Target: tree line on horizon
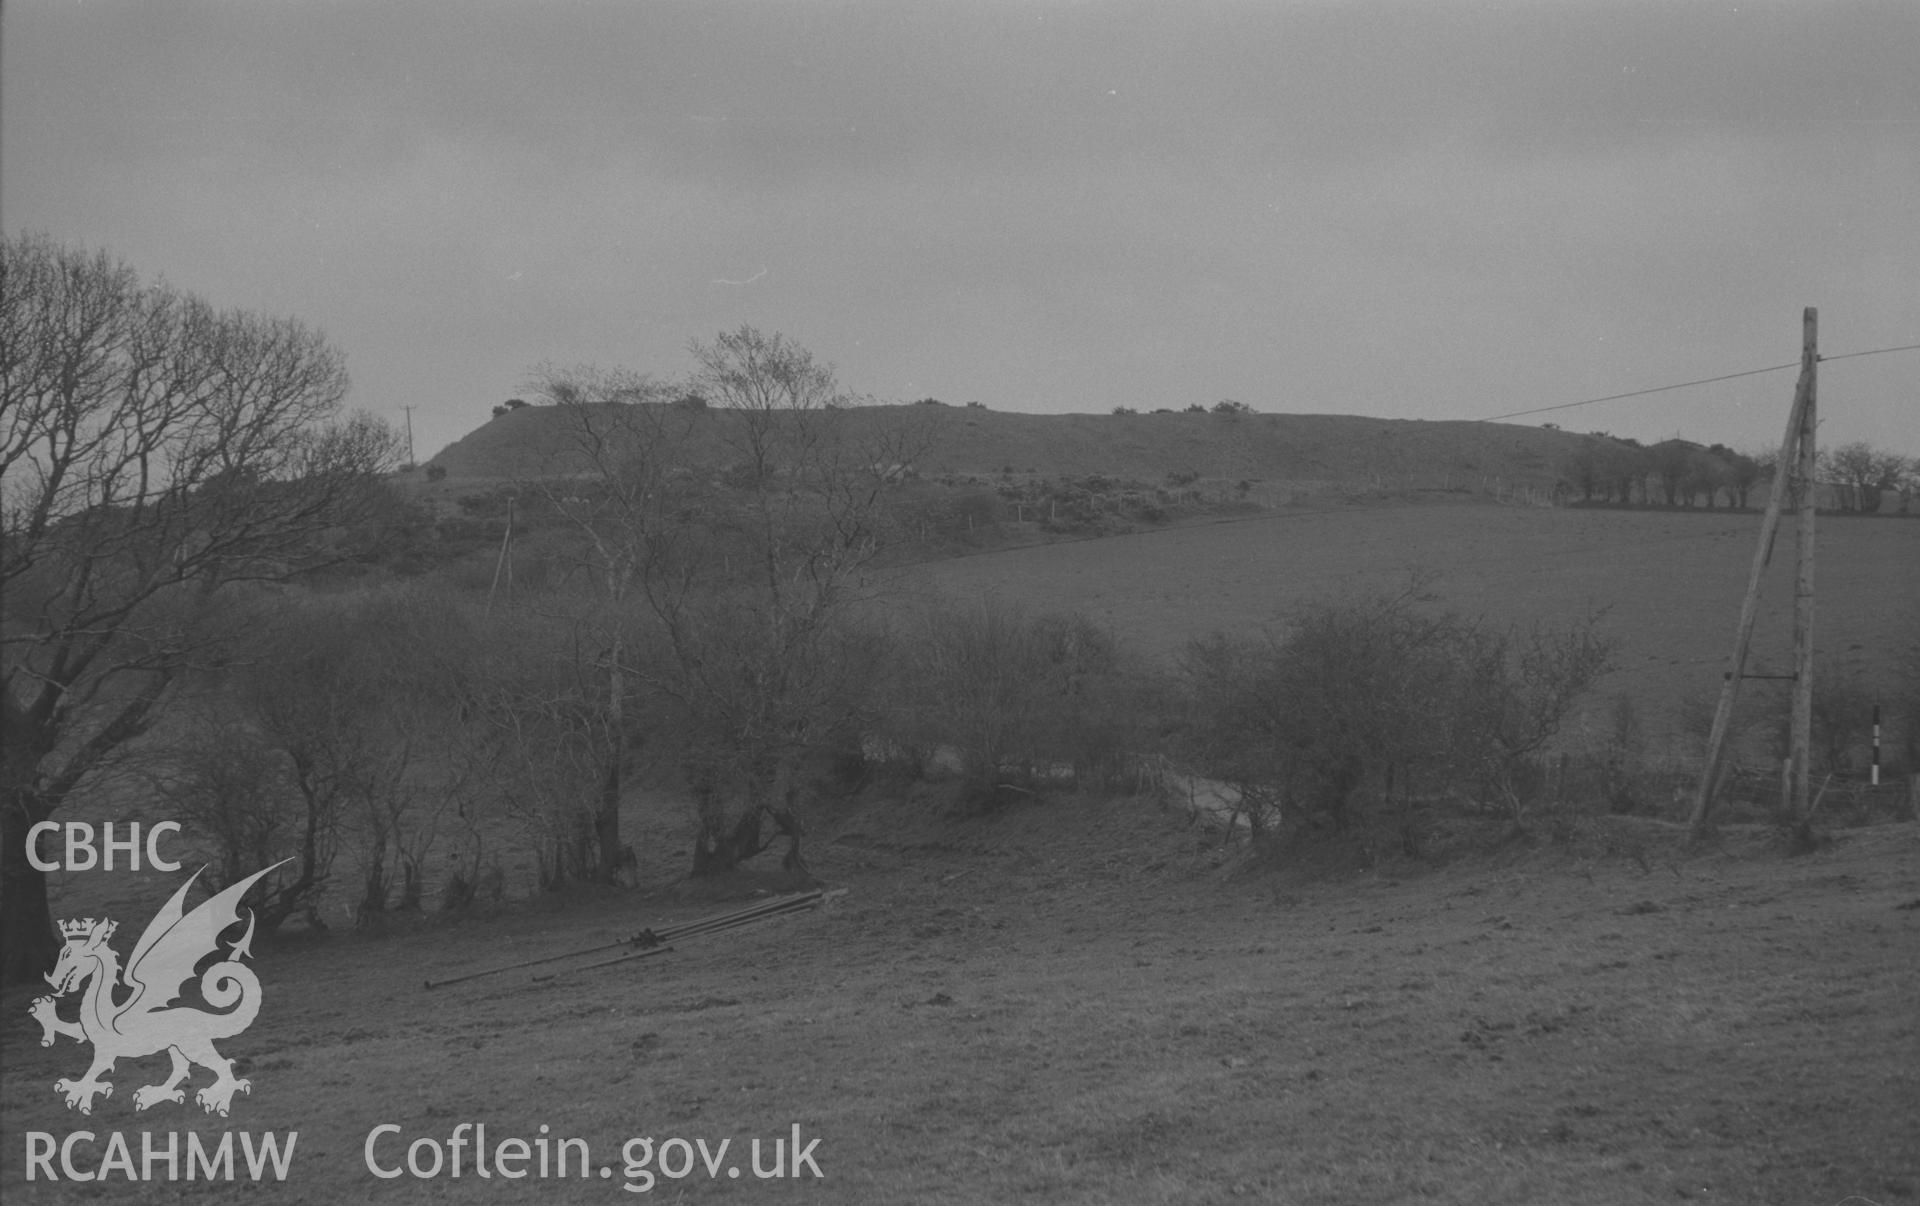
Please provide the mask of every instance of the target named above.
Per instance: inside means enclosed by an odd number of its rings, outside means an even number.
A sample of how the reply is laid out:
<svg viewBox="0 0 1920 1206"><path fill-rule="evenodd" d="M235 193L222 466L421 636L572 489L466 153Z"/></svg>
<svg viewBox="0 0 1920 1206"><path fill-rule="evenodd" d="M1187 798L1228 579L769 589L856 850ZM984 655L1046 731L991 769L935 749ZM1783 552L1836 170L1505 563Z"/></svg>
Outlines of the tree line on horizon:
<svg viewBox="0 0 1920 1206"><path fill-rule="evenodd" d="M1765 490L1774 478L1777 449L1744 454L1723 444L1702 445L1677 438L1651 445L1597 431L1587 441L1563 457L1558 468L1570 495L1585 504L1747 509L1756 490ZM1914 497L1920 494L1920 458L1882 450L1863 440L1818 450L1817 469L1824 505L1841 512L1878 515L1890 496L1897 501L1899 513L1908 515Z"/></svg>

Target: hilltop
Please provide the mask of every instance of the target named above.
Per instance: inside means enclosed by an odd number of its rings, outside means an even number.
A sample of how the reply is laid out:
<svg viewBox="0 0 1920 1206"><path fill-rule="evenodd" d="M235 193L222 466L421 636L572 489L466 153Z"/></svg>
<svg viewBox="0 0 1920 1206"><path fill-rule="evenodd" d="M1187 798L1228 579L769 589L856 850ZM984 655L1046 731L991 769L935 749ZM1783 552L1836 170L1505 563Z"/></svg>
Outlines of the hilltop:
<svg viewBox="0 0 1920 1206"><path fill-rule="evenodd" d="M860 408L850 412L857 423L904 411L926 426L932 449L917 470L924 477L1108 477L1156 484L1175 477L1190 481L1251 483L1271 489L1465 490L1477 493L1516 487L1552 489L1564 465L1580 451L1612 441L1550 429L1467 421L1392 420L1337 415L1174 413L1107 415L1039 415L930 404ZM562 413L552 407L530 406L506 412L441 451L431 462L450 478L479 482L534 478L567 472L569 441Z"/></svg>

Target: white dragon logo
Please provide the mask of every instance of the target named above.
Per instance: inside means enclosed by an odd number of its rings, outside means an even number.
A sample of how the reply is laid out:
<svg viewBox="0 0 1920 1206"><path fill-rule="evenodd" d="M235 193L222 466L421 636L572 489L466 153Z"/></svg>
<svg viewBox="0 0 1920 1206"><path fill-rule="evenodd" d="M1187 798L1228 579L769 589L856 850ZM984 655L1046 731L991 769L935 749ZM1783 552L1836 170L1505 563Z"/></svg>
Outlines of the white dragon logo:
<svg viewBox="0 0 1920 1206"><path fill-rule="evenodd" d="M58 1034L95 1045L93 1062L83 1079L60 1079L53 1084L68 1106L90 1115L96 1095L111 1096L114 1086L100 1078L121 1058L136 1058L167 1050L173 1064L166 1082L142 1087L133 1094L136 1111L164 1102L184 1103L184 1092L178 1087L197 1063L215 1073L215 1082L196 1092L196 1101L208 1112L227 1117L234 1092L250 1092L251 1081L233 1077L231 1061L221 1056L211 1042L243 1032L258 1013L262 994L255 973L239 961L250 956L254 925L248 909L246 934L198 977L201 997L218 1012L186 1006L166 1007L177 998L199 962L220 950L219 934L240 921L239 902L249 888L281 863L232 884L188 913L182 907L197 871L155 915L136 945L123 974L109 942L118 923L90 918L61 923L67 942L47 978L55 993L34 999L29 1011L43 1027L42 1046L52 1046ZM87 984L77 1021L64 1021L56 1013L56 998ZM122 981L131 994L116 1003L114 993Z"/></svg>

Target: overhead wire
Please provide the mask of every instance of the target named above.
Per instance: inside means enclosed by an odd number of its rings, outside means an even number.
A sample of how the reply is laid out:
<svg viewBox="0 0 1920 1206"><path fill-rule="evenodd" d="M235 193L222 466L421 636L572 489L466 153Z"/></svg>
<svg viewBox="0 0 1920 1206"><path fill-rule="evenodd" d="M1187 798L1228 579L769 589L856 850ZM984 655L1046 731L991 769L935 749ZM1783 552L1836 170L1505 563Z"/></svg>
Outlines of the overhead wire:
<svg viewBox="0 0 1920 1206"><path fill-rule="evenodd" d="M1576 408L1603 402L1627 399L1784 370L1799 367L1799 361L1789 363L1599 397L1483 417L1474 421L1490 422L1504 419ZM1817 357L1820 363L1895 352L1920 349L1920 344L1905 345Z"/></svg>
<svg viewBox="0 0 1920 1206"><path fill-rule="evenodd" d="M1578 408L1606 402L1630 399L1791 369L1799 367L1799 360L1788 363L1741 371L1573 401L1491 415L1438 421L1471 422L1490 422ZM1817 359L1822 363L1892 353L1920 350L1919 343L1821 356ZM1300 451L1312 453L1373 441L1391 434L1384 432L1303 446Z"/></svg>
<svg viewBox="0 0 1920 1206"><path fill-rule="evenodd" d="M1481 417L1470 421L1487 422L1570 409L1606 402L1643 396L1778 371L1799 366L1797 362L1728 374L1577 401Z"/></svg>

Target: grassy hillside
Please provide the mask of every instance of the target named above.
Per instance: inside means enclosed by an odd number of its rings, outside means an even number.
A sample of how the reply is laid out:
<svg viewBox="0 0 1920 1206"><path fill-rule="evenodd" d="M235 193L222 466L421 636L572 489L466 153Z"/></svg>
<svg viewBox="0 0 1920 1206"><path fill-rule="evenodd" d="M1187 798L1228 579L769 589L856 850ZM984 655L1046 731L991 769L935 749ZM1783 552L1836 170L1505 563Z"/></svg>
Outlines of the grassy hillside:
<svg viewBox="0 0 1920 1206"><path fill-rule="evenodd" d="M0 1020L9 1058L0 1115L6 1134L95 1132L72 1149L82 1172L100 1168L109 1132L124 1132L137 1169L142 1131L164 1152L170 1132L299 1132L294 1160L271 1200L290 1202L613 1202L650 1187L665 1201L874 1203L1376 1203L1911 1202L1920 1177L1911 1125L1920 1103L1912 1070L1918 836L1910 824L1855 831L1809 857L1787 858L1749 834L1693 858L1678 855L1676 834L1645 822L1607 823L1575 850L1511 848L1438 866L1334 880L1250 876L1217 834L1140 800L1058 802L967 822L932 817L922 801L894 798L820 820L816 870L849 893L816 912L686 942L659 958L534 980L614 951L423 992L422 981L615 942L637 931L736 907L624 895L549 901L485 923L423 925L388 936L258 950L264 1008L247 1031L220 1043L253 1085L224 1120L186 1104L134 1112L133 1089L165 1075L164 1057L122 1060L115 1094L86 1119L65 1109L51 1085L84 1069L89 1049L66 1039L41 1048L26 989L7 993ZM490 1146L507 1137L585 1140L589 1176L479 1180L468 1147L462 1180L375 1179L364 1164L369 1132L386 1123L375 1157L403 1167L408 1144L484 1122ZM9 1202L234 1199L242 1188L102 1179L25 1183L23 1139L0 1148ZM753 1177L749 1148L799 1126L822 1178L770 1186ZM77 875L57 902L61 916L112 914L137 927L165 887L125 903L85 898L108 880ZM676 1160L681 1180L658 1176L658 1149L671 1137L730 1145L715 1174ZM654 1161L630 1173L621 1146L634 1135L654 1138ZM649 836L677 840L663 819Z"/></svg>
<svg viewBox="0 0 1920 1206"><path fill-rule="evenodd" d="M916 404L852 411L854 422L901 416L926 424L932 450L918 468L923 475L1102 475L1157 484L1170 474L1195 475L1200 479L1311 487L1338 483L1374 489L1478 489L1488 480L1549 487L1558 475L1556 466L1593 437L1539 428L1486 423L1386 420L1334 415L1225 415L1183 413L1123 415L1034 415ZM440 452L430 463L446 470L448 482L535 477L568 471L570 443L563 412L551 407L526 407L492 420ZM721 416L709 415L699 433L713 439Z"/></svg>

